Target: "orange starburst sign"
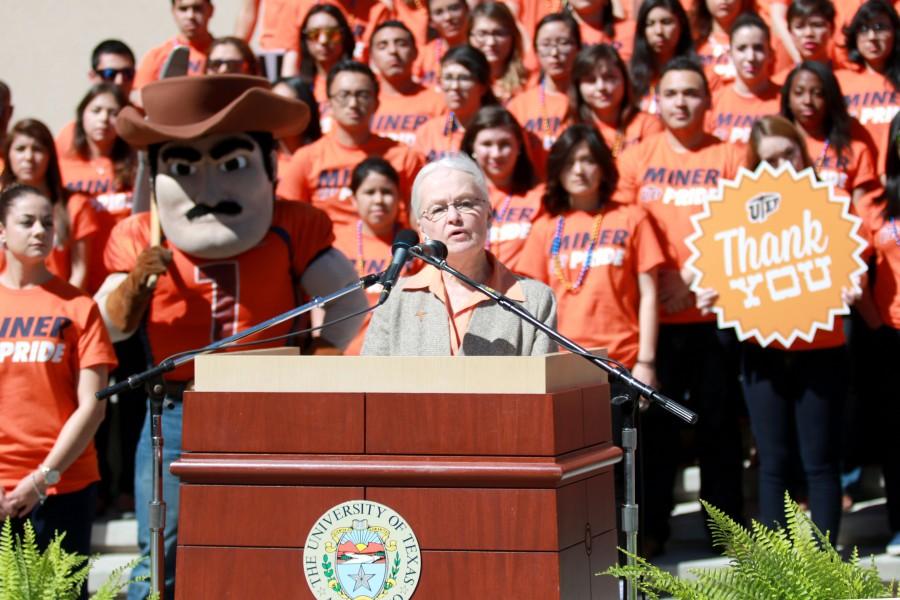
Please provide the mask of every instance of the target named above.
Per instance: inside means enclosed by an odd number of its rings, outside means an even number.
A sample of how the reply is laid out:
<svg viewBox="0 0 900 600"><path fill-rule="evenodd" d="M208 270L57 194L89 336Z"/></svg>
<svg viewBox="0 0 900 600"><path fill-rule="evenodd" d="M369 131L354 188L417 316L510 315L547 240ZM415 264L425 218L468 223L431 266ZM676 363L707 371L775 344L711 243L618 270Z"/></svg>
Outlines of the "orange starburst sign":
<svg viewBox="0 0 900 600"><path fill-rule="evenodd" d="M704 210L693 217L695 233L686 240L693 253L686 265L696 273L692 290L713 289L719 293L719 300L714 308L720 328L734 327L740 340L754 338L764 347L775 341L789 348L797 338L811 342L817 330L831 330L835 325L835 317L850 312L842 297L842 288L854 288L867 267L860 257L867 243L858 235L861 220L849 212L849 198L834 197L830 186L816 180L812 168L797 172L788 163L775 168L764 162L753 172L742 168L735 181L721 181L721 194L707 204Z"/></svg>

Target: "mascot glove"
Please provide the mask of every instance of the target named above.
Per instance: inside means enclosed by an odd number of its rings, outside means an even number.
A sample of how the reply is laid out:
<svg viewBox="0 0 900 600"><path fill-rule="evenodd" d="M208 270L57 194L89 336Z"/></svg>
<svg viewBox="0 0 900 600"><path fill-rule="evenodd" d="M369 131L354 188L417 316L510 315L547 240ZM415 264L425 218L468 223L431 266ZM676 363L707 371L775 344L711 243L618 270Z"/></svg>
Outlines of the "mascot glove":
<svg viewBox="0 0 900 600"><path fill-rule="evenodd" d="M152 287L148 284L151 276L165 273L172 258L172 251L160 246L154 246L144 250L137 258L135 266L118 287L109 294L106 301L106 307L108 316L112 325L122 332L130 332L136 329L149 302L152 292Z"/></svg>

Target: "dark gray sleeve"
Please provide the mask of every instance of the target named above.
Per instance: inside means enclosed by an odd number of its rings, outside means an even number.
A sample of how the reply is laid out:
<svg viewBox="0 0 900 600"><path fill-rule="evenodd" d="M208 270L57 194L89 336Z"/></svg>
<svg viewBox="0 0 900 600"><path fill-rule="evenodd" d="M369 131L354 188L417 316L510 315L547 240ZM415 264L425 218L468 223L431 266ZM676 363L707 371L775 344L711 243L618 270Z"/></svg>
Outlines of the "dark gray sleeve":
<svg viewBox="0 0 900 600"><path fill-rule="evenodd" d="M300 285L309 296L323 296L334 292L358 279L358 276L351 262L337 249L331 248L318 256L305 270L300 280ZM323 306L325 314L324 323L365 309L368 305L365 293L361 290L356 290ZM321 330L321 337L329 343L344 350L358 332L364 319L364 315L346 320Z"/></svg>

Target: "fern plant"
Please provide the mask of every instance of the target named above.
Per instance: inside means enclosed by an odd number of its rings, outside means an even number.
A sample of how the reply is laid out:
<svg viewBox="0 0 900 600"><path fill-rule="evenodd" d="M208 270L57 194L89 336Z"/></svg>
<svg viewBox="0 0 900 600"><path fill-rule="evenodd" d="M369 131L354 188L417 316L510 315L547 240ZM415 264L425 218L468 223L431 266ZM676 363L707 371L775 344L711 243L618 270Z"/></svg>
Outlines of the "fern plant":
<svg viewBox="0 0 900 600"><path fill-rule="evenodd" d="M725 549L723 553L731 559L729 567L713 569L691 569L697 579L682 579L654 566L642 558L634 555L636 564L632 566L614 566L597 575L609 575L626 579L651 598L658 599L660 593L683 600L807 600L893 597L897 587L882 583L873 562L868 566L861 565L857 551L845 562L805 512L785 494L786 528L770 529L755 521L749 529L743 527L716 508L701 500L709 515L714 541Z"/></svg>
<svg viewBox="0 0 900 600"><path fill-rule="evenodd" d="M57 534L44 552L40 552L37 545L34 530L30 522L25 521L23 536L13 535L11 521L7 518L0 532L0 600L72 600L78 597L81 589L88 577L90 569L97 557L90 558L64 550L61 545L65 533ZM130 581L122 579L135 563L131 563L115 570L92 598L92 600L114 600Z"/></svg>

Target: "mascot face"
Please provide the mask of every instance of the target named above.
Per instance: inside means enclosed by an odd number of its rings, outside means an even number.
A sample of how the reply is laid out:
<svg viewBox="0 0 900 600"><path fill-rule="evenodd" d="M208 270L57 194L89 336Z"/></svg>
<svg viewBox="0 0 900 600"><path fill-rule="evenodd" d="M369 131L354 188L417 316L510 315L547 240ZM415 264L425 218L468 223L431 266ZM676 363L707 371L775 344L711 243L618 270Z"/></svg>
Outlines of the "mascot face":
<svg viewBox="0 0 900 600"><path fill-rule="evenodd" d="M194 256L207 259L232 257L248 250L260 242L266 234L272 221L274 206L274 184L267 174L261 149L255 140L246 133L214 134L187 141L174 141L161 144L157 157L155 189L161 227L167 238L180 250Z"/></svg>

